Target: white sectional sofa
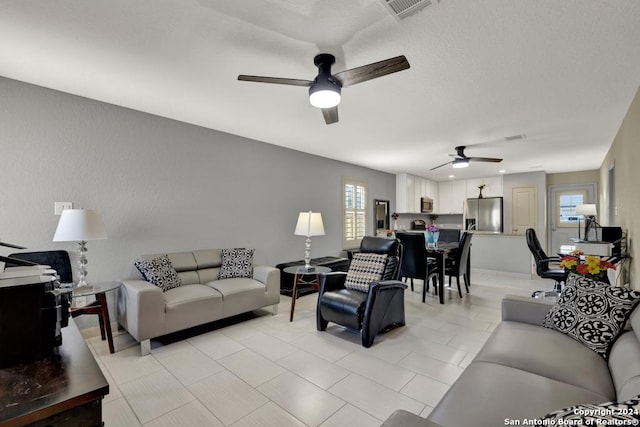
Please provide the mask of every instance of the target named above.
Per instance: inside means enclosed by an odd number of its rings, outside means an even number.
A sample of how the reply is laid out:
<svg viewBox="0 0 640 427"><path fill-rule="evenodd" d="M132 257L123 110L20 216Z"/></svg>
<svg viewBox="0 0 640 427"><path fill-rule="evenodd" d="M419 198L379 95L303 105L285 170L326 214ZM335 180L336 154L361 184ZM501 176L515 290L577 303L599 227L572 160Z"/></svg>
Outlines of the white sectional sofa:
<svg viewBox="0 0 640 427"><path fill-rule="evenodd" d="M277 314L277 306L280 300L280 271L274 267L252 265L252 277L218 279L222 263L222 249L210 249L167 254L181 282L181 286L163 291L163 289L142 279L123 280L117 302L117 317L119 324L141 343L142 354L147 354L150 350L150 339L174 332L246 312L273 305L273 313ZM141 255L137 260L150 261L164 254Z"/></svg>

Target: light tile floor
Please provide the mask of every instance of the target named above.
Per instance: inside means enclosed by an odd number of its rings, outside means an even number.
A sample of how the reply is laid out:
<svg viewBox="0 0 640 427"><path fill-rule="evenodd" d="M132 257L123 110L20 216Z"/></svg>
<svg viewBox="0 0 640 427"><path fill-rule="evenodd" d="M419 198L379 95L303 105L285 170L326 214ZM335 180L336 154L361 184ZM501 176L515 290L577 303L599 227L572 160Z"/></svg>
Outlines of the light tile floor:
<svg viewBox="0 0 640 427"><path fill-rule="evenodd" d="M500 320L500 303L503 295L509 293L529 296L533 290L550 288L550 281L513 278L489 272L473 272L471 293L459 299L456 289L446 290L446 305L440 305L435 295L428 295L426 303L421 302L421 282L416 282L415 292L405 292L406 326L378 336L370 349L361 347L359 334L330 323L328 332L317 332L315 324L316 293L297 300L294 322L289 322L290 298L282 296L278 315L273 316L269 310L258 311L236 323L214 327L198 335L191 334L179 339L152 341L152 354L141 358L138 344L125 332L116 332L114 337L117 353L109 354L106 342L101 341L96 327L83 329L83 333L110 385L110 393L103 402L103 415L106 426L324 426L379 426L394 410L402 408L426 416L473 358Z"/></svg>

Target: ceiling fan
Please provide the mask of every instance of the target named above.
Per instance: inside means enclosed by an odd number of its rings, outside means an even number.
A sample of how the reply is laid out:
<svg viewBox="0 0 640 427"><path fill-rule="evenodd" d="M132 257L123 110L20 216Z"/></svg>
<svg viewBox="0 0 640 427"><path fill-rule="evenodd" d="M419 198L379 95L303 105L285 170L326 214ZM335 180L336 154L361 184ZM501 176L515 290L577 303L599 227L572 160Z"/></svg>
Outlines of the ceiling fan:
<svg viewBox="0 0 640 427"><path fill-rule="evenodd" d="M332 54L323 53L315 56L314 63L318 68L318 74L313 81L309 80L245 75L239 75L238 80L245 81L309 87L309 100L312 105L322 110L326 124L338 123L338 111L337 107L341 98L341 88L349 86L410 68L410 64L403 55L332 74L331 67L335 62L335 58Z"/></svg>
<svg viewBox="0 0 640 427"><path fill-rule="evenodd" d="M488 162L499 163L504 159L498 158L476 157L469 157L465 155L464 151L466 147L464 146L459 146L455 148L457 154L450 154L450 156L454 157L454 160L442 164L430 169L430 170L434 170L444 166L450 164L455 168L463 168L468 166L470 161L477 162Z"/></svg>

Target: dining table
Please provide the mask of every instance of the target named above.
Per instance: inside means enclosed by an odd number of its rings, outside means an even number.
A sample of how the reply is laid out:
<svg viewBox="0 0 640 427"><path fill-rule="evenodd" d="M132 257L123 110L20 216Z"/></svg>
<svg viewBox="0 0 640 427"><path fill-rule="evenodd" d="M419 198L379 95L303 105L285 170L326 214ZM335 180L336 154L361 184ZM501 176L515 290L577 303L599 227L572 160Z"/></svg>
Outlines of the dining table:
<svg viewBox="0 0 640 427"><path fill-rule="evenodd" d="M439 300L440 304L444 304L444 287L446 268L446 259L450 256L454 256L459 247L459 242L438 242L435 246L427 245L427 256L430 258L434 258L438 264L438 286ZM471 281L470 268L470 261L471 257L470 253L467 262L467 274L469 285Z"/></svg>

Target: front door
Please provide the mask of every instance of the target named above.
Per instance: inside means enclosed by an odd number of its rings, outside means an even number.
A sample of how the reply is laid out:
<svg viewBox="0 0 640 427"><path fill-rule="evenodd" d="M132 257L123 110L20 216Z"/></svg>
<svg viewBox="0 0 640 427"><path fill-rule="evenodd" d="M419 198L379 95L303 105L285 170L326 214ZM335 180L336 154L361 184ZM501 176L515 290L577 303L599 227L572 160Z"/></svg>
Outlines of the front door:
<svg viewBox="0 0 640 427"><path fill-rule="evenodd" d="M591 203L595 203L596 184L582 184L578 185L564 185L550 186L549 191L549 209L548 213L549 223L549 246L547 252L549 256L553 256L559 252L562 245L574 245L576 239L584 234L584 223L582 216L575 215L575 209L577 205Z"/></svg>

